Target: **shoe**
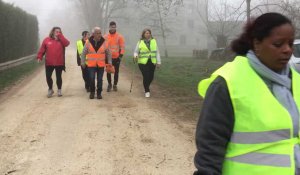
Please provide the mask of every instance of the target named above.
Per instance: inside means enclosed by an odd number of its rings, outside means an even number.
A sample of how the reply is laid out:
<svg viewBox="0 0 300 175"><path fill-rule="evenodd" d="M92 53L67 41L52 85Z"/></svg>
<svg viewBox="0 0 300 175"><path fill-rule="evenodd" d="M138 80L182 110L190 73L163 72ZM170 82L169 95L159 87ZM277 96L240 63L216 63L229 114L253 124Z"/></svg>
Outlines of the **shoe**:
<svg viewBox="0 0 300 175"><path fill-rule="evenodd" d="M109 84L108 83L107 92L110 92L112 90L112 86L113 85Z"/></svg>
<svg viewBox="0 0 300 175"><path fill-rule="evenodd" d="M145 95L146 98L149 98L150 96L150 92L146 92Z"/></svg>
<svg viewBox="0 0 300 175"><path fill-rule="evenodd" d="M101 94L97 94L97 99L102 99L102 95Z"/></svg>
<svg viewBox="0 0 300 175"><path fill-rule="evenodd" d="M52 97L52 96L54 93L55 92L51 89L49 89L48 92L47 96L48 98Z"/></svg>
<svg viewBox="0 0 300 175"><path fill-rule="evenodd" d="M58 97L61 97L62 95L61 89L58 89L57 93Z"/></svg>
<svg viewBox="0 0 300 175"><path fill-rule="evenodd" d="M113 85L113 89L114 91L118 91L117 85Z"/></svg>
<svg viewBox="0 0 300 175"><path fill-rule="evenodd" d="M94 99L95 93L93 92L91 92L89 97L90 99Z"/></svg>

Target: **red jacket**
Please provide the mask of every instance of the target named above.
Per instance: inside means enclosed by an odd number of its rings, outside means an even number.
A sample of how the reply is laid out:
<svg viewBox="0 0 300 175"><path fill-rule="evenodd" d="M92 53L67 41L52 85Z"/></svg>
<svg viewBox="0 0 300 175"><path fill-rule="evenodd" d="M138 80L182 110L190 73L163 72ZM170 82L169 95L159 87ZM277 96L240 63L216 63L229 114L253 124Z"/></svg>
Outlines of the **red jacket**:
<svg viewBox="0 0 300 175"><path fill-rule="evenodd" d="M42 44L39 50L37 57L37 59L42 60L43 56L46 55L45 59L46 61L46 65L53 66L60 66L64 65L64 60L65 54L64 56L65 47L66 47L71 43L61 34L58 35L58 40L48 37L44 39Z"/></svg>

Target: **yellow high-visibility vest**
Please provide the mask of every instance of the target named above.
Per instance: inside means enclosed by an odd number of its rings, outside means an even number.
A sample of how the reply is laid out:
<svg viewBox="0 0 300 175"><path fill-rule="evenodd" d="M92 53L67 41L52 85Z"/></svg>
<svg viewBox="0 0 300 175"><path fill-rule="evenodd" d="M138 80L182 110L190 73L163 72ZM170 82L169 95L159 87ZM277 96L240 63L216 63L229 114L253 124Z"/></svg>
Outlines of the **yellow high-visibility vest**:
<svg viewBox="0 0 300 175"><path fill-rule="evenodd" d="M78 40L77 43L77 50L79 55L81 55L83 51L84 47L84 43L83 45L82 40Z"/></svg>
<svg viewBox="0 0 300 175"><path fill-rule="evenodd" d="M155 39L151 39L150 42L150 50L149 50L144 41L145 40L140 40L139 43L139 51L138 64L147 64L148 60L150 57L151 55L151 60L153 64L156 64L157 62L156 56L157 54L157 44Z"/></svg>
<svg viewBox="0 0 300 175"><path fill-rule="evenodd" d="M201 96L204 96L210 84L216 77L220 76L224 78L227 84L234 111L234 126L232 136L227 148L222 170L222 175L253 175L257 174L262 175L295 175L295 169L294 146L300 143L299 136L295 138L293 135L293 122L289 113L274 96L265 83L249 64L247 57L237 56L234 61L226 64L212 74L210 78L201 81L198 87L198 91ZM300 110L300 76L296 71L292 69L292 87L293 97L297 106L299 112Z"/></svg>

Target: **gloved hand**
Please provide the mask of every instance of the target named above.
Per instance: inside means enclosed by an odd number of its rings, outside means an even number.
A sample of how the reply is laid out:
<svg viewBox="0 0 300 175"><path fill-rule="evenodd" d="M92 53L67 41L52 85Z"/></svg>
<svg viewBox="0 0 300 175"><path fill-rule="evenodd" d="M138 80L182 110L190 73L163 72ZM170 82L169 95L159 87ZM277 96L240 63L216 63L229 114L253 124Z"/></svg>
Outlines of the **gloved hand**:
<svg viewBox="0 0 300 175"><path fill-rule="evenodd" d="M109 73L115 73L115 69L113 65L111 64L106 64L106 72Z"/></svg>
<svg viewBox="0 0 300 175"><path fill-rule="evenodd" d="M121 61L123 56L123 54L120 54L119 57L119 61Z"/></svg>
<svg viewBox="0 0 300 175"><path fill-rule="evenodd" d="M86 64L85 63L81 63L81 66L84 70L86 68Z"/></svg>

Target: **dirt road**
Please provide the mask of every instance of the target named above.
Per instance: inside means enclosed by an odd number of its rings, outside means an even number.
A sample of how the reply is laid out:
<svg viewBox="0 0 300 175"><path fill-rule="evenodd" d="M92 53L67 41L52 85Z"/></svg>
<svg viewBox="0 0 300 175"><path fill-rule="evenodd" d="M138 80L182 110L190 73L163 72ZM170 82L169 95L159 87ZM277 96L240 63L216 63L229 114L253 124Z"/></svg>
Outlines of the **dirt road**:
<svg viewBox="0 0 300 175"><path fill-rule="evenodd" d="M176 110L176 106L166 104L169 100L166 94L162 99L158 92L153 91L152 97L147 100L144 96L140 77L135 77L135 82L132 93L129 92L131 73L122 67L118 92L112 92L108 93L104 91L102 100L88 100L88 93L85 92L80 69L76 64L75 55L68 51L67 62L67 72L63 74L63 97L56 97L56 87L54 96L48 99L46 95L47 91L44 69L37 71L36 75L27 78L0 97L0 174L27 175L144 175L191 175L194 169L193 156L195 151L194 138L195 121L181 120L179 114L182 118L186 114L180 110ZM104 86L106 90L107 83L104 75ZM154 89L159 92L159 87Z"/></svg>

